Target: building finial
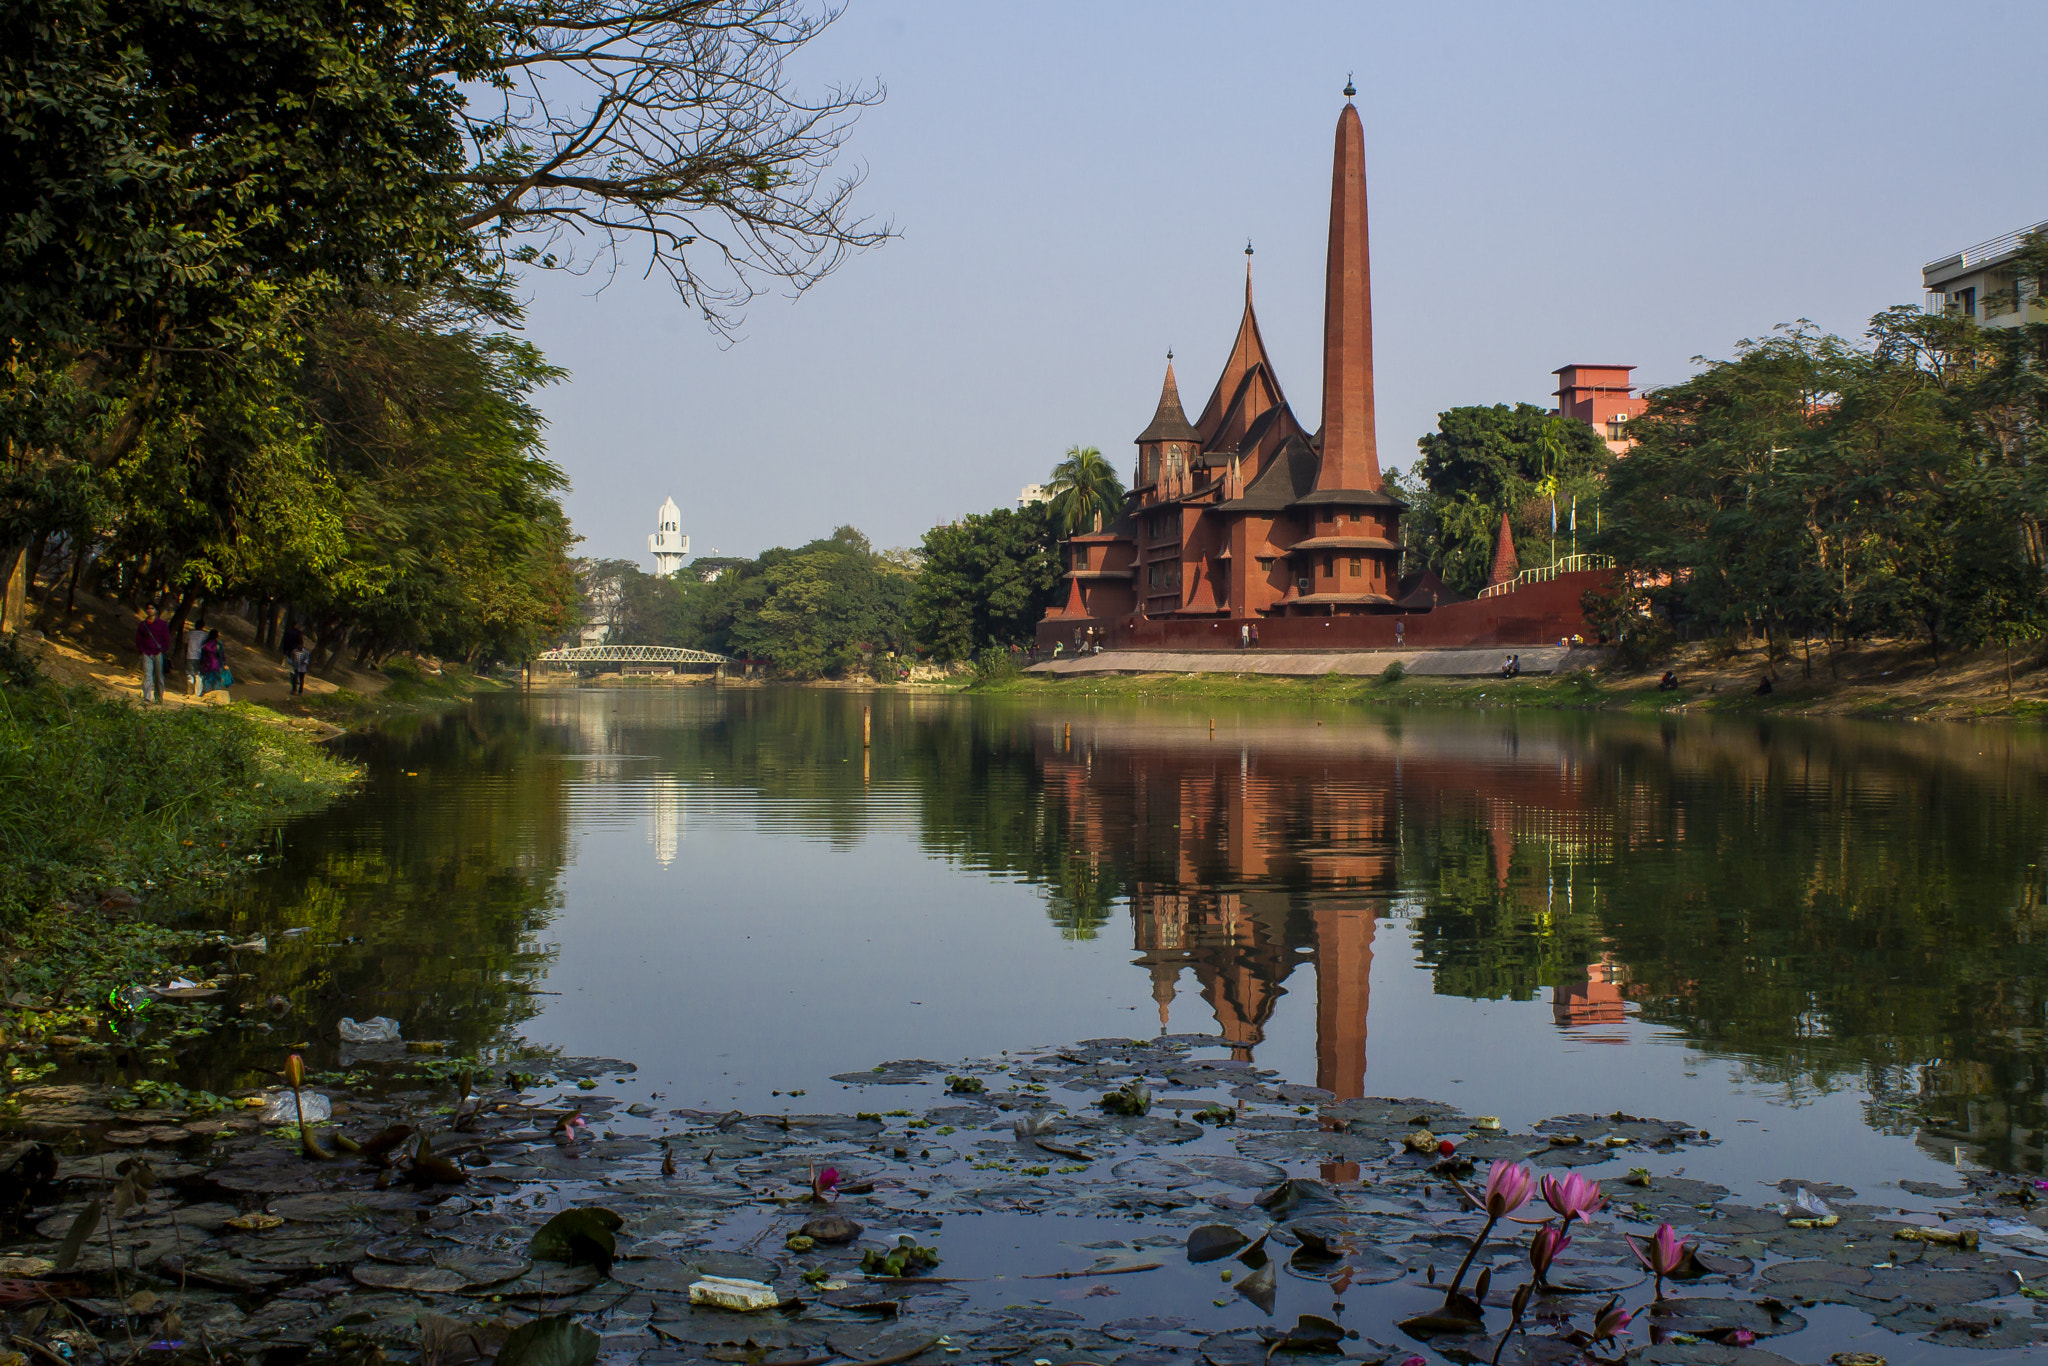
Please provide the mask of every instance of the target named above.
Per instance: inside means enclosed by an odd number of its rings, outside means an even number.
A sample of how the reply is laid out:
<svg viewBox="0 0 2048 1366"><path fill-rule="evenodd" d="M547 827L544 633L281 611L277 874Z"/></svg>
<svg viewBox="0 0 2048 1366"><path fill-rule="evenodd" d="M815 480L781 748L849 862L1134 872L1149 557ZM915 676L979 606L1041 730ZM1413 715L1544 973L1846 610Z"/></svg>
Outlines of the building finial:
<svg viewBox="0 0 2048 1366"><path fill-rule="evenodd" d="M1243 253L1249 258L1254 254L1254 251L1251 239L1249 237Z"/></svg>
<svg viewBox="0 0 2048 1366"><path fill-rule="evenodd" d="M1356 90L1353 78L1353 73L1347 73L1347 83L1342 93L1348 98L1356 96Z"/></svg>
<svg viewBox="0 0 2048 1366"><path fill-rule="evenodd" d="M1173 360L1174 354L1170 345L1166 353L1166 358L1169 363Z"/></svg>

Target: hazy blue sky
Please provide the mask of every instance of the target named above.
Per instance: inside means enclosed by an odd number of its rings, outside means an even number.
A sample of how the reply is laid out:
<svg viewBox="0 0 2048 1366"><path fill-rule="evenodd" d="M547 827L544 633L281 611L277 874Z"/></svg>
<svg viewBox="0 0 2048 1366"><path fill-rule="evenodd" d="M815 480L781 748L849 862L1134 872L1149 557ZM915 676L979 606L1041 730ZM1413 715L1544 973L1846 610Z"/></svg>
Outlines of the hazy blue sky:
<svg viewBox="0 0 2048 1366"><path fill-rule="evenodd" d="M1792 318L1853 334L1882 306L1919 302L1921 263L2048 216L2048 133L2038 55L2048 49L2048 4L1294 4L910 3L857 0L805 60L805 75L885 81L888 101L863 117L848 150L870 170L862 207L899 225L902 239L855 259L799 300L757 300L738 344L724 349L663 284L627 271L600 293L589 279L534 279L530 334L573 377L545 396L552 452L575 482L568 506L589 554L640 558L663 496L675 496L695 553L751 554L855 523L880 546L915 544L930 524L1010 502L1075 443L1099 445L1127 474L1171 345L1191 417L1212 387L1240 313L1244 241L1251 237L1261 327L1299 418L1318 425L1322 277L1332 136L1346 74L1354 71L1367 138L1381 460L1401 466L1445 406L1549 398L1558 365L1631 362L1652 386Z"/></svg>

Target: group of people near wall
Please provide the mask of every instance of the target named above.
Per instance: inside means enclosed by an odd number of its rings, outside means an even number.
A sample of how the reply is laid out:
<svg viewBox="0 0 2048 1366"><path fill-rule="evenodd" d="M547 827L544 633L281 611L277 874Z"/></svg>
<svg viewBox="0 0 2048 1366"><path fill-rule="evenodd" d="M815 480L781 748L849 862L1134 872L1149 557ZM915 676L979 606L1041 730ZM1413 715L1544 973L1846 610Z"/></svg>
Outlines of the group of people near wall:
<svg viewBox="0 0 2048 1366"><path fill-rule="evenodd" d="M185 693L199 698L216 691L227 693L235 681L227 660L226 645L217 629L194 627L184 631ZM166 683L166 668L173 644L170 627L155 604L148 604L135 630L135 647L141 659L143 702L162 702ZM312 658L302 629L295 623L286 624L278 645L290 675L290 694L301 695Z"/></svg>

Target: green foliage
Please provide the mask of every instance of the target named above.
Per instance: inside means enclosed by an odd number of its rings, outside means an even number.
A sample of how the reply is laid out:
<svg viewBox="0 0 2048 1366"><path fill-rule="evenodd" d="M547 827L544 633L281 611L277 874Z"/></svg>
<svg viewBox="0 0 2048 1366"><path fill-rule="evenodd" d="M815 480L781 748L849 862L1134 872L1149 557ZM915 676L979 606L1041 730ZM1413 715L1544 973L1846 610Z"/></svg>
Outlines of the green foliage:
<svg viewBox="0 0 2048 1366"><path fill-rule="evenodd" d="M1421 456L1409 474L1419 485L1402 489L1412 506L1403 519L1413 568L1428 566L1456 590L1471 594L1486 584L1502 514L1508 515L1525 566L1550 557L1550 521L1553 498L1559 511L1561 537L1574 497L1589 514L1612 455L1587 423L1551 415L1531 404L1458 407L1439 414L1438 429L1418 440Z"/></svg>
<svg viewBox="0 0 2048 1366"><path fill-rule="evenodd" d="M1028 641L1061 587L1061 572L1054 539L1054 516L1043 504L1032 504L1020 510L1001 508L927 531L923 541L923 566L912 602L911 617L916 637L937 661L948 662L974 657L984 648Z"/></svg>
<svg viewBox="0 0 2048 1366"><path fill-rule="evenodd" d="M1105 527L1121 512L1126 492L1117 473L1096 447L1070 446L1064 459L1055 466L1046 486L1052 497L1049 509L1053 526L1063 538L1095 529L1098 522Z"/></svg>
<svg viewBox="0 0 2048 1366"><path fill-rule="evenodd" d="M975 656L973 664L973 678L977 685L1001 684L1017 678L1022 672L1022 666L1016 653L1012 650L988 645Z"/></svg>
<svg viewBox="0 0 2048 1366"><path fill-rule="evenodd" d="M1598 547L1657 587L1651 596L1672 622L1708 634L1762 633L1775 656L1789 653L1792 640L1820 636L1833 647L1876 634L1919 633L1939 660L1943 645L1995 643L2044 621L2042 516L2048 497L2042 457L2048 407L2041 366L2048 357L2048 324L1982 330L1972 320L1901 307L1876 316L1861 346L1802 325L1738 346L1737 355L1653 396L1644 422L1630 424L1638 447L1612 471L1608 522ZM2031 248L2037 278L2048 258L2046 239Z"/></svg>
<svg viewBox="0 0 2048 1366"><path fill-rule="evenodd" d="M868 1275L894 1277L915 1275L937 1265L941 1259L936 1248L918 1245L911 1235L900 1235L897 1246L885 1252L874 1247L862 1251L861 1270Z"/></svg>
<svg viewBox="0 0 2048 1366"><path fill-rule="evenodd" d="M612 638L619 643L678 645L767 662L781 676L798 679L853 676L887 676L887 657L907 653L911 644L909 619L916 569L902 552L875 552L866 536L847 525L827 537L794 549L776 548L727 569L713 583L702 583L686 572L660 580L617 561L585 573L604 573L617 585L619 607Z"/></svg>
<svg viewBox="0 0 2048 1366"><path fill-rule="evenodd" d="M536 1259L574 1264L589 1264L608 1276L616 1254L616 1231L623 1226L623 1218L614 1212L600 1207L567 1209L549 1219L535 1234L531 1242L531 1253Z"/></svg>
<svg viewBox="0 0 2048 1366"><path fill-rule="evenodd" d="M41 684L0 690L0 924L10 924L66 896L93 896L115 884L141 889L165 881L218 877L254 834L278 818L326 803L352 779L351 770L311 744L257 720L240 707L149 710Z"/></svg>

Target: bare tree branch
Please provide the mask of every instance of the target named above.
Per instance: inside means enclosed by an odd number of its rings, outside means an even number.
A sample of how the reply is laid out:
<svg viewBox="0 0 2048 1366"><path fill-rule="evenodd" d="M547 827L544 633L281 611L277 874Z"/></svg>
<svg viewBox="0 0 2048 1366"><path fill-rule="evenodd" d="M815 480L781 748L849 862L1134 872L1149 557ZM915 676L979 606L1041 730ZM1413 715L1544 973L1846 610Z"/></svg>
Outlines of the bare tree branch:
<svg viewBox="0 0 2048 1366"><path fill-rule="evenodd" d="M437 71L470 79L474 90L465 122L473 153L470 168L450 179L471 191L472 207L461 221L510 260L581 271L645 250L649 274L659 269L717 333L730 337L751 300L781 281L800 294L856 251L884 243L894 229L854 214L853 197L866 172L833 173L858 113L882 100L880 86L830 86L813 99L801 98L788 82L787 62L838 18L838 9L813 10L809 0L513 0L490 10L491 21L508 39L485 72Z"/></svg>

